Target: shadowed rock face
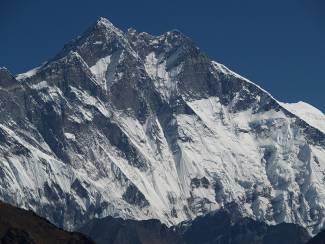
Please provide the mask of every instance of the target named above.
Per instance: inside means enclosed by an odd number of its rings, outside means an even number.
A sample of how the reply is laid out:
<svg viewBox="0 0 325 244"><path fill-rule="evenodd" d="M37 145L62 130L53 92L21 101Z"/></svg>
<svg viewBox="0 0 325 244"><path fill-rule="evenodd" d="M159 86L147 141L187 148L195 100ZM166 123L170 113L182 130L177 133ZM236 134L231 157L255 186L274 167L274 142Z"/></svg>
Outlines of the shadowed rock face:
<svg viewBox="0 0 325 244"><path fill-rule="evenodd" d="M185 244L180 235L179 235L171 229L156 220L136 221L132 220L128 220L116 219L111 217L107 217L103 219L95 219L90 222L81 228L79 231L89 236L95 240L97 244L104 244L108 243L121 244Z"/></svg>
<svg viewBox="0 0 325 244"><path fill-rule="evenodd" d="M0 86L3 87L7 88L11 88L17 85L17 82L13 75L7 69L3 67L0 67Z"/></svg>
<svg viewBox="0 0 325 244"><path fill-rule="evenodd" d="M238 217L236 214L230 213L227 211L222 210L216 213L197 218L188 226L180 227L180 232L183 233L183 237L186 243L191 244L220 244L270 244L274 243L293 244L305 244L310 238L308 232L303 228L294 224L283 223L274 226L270 226L262 222L255 221L251 219Z"/></svg>
<svg viewBox="0 0 325 244"><path fill-rule="evenodd" d="M325 232L324 230L322 231L315 236L310 240L306 243L309 244L325 244Z"/></svg>
<svg viewBox="0 0 325 244"><path fill-rule="evenodd" d="M72 229L80 227L92 219L110 216L139 220L155 218L170 226L222 208L228 204L235 203L236 212L268 224L290 222L304 226L315 233L320 230L325 209L320 200L325 196L324 170L325 166L325 136L322 131L310 125L284 108L264 90L218 63L214 62L187 37L176 30L155 36L130 30L126 33L113 26L108 20L100 19L81 36L65 46L58 55L41 66L16 78L3 68L0 73L0 200L31 209L61 227Z"/></svg>
<svg viewBox="0 0 325 244"><path fill-rule="evenodd" d="M4 244L31 244L50 243L75 244L79 243L90 244L95 243L82 234L78 233L68 232L58 228L44 219L39 217L32 212L13 207L7 204L0 203L0 242Z"/></svg>
<svg viewBox="0 0 325 244"><path fill-rule="evenodd" d="M212 214L199 217L190 223L185 223L173 228L168 228L156 220L139 221L116 219L109 217L102 219L95 219L81 228L80 231L94 239L99 244L109 243L120 244L150 244L154 243L159 244L216 244L272 244L276 243L291 244L305 244L310 238L308 232L303 228L297 225L284 223L274 226L270 226L264 223L255 221L251 219L234 216L227 211L222 210Z"/></svg>

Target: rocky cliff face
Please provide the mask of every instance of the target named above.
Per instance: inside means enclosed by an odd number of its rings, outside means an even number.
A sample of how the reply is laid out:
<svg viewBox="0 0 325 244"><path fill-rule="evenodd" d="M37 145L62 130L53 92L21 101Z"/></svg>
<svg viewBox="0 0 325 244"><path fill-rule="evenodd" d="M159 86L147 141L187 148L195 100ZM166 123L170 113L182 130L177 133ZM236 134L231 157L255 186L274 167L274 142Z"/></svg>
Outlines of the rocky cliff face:
<svg viewBox="0 0 325 244"><path fill-rule="evenodd" d="M133 219L159 219L169 226L218 209L231 203L235 203L240 214L271 224L286 222L296 223L316 233L323 225L325 213L325 133L288 110L263 89L212 60L195 46L191 40L178 31L173 31L157 36L137 32L133 29L123 32L115 27L107 20L102 18L80 37L65 46L58 55L40 67L14 77L3 67L0 72L0 199L13 204L33 210L58 225L70 229L78 227L94 217L116 216Z"/></svg>

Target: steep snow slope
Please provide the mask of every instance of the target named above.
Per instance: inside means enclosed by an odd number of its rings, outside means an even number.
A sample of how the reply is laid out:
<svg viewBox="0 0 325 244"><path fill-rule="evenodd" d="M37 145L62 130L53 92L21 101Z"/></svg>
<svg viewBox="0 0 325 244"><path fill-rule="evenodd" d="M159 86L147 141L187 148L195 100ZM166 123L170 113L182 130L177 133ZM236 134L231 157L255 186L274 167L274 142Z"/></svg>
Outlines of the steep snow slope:
<svg viewBox="0 0 325 244"><path fill-rule="evenodd" d="M325 133L325 117L324 113L319 110L311 105L301 101L300 102L294 103L281 103L281 105L291 112L304 120L312 126L319 129L320 130L324 133Z"/></svg>
<svg viewBox="0 0 325 244"><path fill-rule="evenodd" d="M169 225L178 223L235 203L238 213L268 223L293 222L316 232L323 226L325 211L325 134L286 109L261 88L212 60L198 49L189 38L177 31L173 31L157 36L137 32L132 29L125 33L115 27L107 20L102 18L80 37L65 46L59 54L36 70L14 79L6 69L0 69L0 199L35 211L58 225L71 229L76 228L94 217L115 216L134 219L156 218Z"/></svg>

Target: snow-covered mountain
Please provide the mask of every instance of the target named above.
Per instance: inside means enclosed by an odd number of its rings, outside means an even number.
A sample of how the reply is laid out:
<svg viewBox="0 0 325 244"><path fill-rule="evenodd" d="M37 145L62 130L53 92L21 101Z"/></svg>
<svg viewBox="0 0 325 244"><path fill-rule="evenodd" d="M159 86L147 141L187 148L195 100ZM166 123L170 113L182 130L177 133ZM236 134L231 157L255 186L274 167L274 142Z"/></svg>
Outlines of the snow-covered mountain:
<svg viewBox="0 0 325 244"><path fill-rule="evenodd" d="M178 31L173 31L157 36L138 32L133 29L123 32L111 24L107 19L101 18L81 36L66 45L58 55L38 68L15 77L5 68L0 69L0 199L19 206L33 210L58 225L70 229L80 226L94 217L116 216L133 219L158 219L169 226L227 206L233 206L238 213L271 224L290 221L317 233L322 228L325 216L325 133L308 119L276 100L260 87L212 60L195 46L191 40ZM321 126L325 119L316 121Z"/></svg>

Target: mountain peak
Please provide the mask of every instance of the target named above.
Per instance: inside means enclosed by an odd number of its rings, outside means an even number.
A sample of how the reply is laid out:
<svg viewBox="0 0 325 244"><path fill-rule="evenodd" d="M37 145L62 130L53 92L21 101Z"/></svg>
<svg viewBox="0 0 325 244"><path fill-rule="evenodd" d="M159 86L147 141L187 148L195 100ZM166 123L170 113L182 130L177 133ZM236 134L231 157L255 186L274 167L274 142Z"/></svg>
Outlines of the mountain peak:
<svg viewBox="0 0 325 244"><path fill-rule="evenodd" d="M107 18L101 17L96 21L96 27L100 28L104 28L108 30L111 30L117 33L123 33L123 32L112 24L112 22L110 22Z"/></svg>
<svg viewBox="0 0 325 244"><path fill-rule="evenodd" d="M101 17L81 35L72 41L66 44L63 49L59 54L55 56L54 60L61 58L69 54L70 51L76 51L83 59L88 65L93 65L101 58L110 55L114 51L123 47L129 46L128 45L123 31L116 27L107 19L103 17Z"/></svg>
<svg viewBox="0 0 325 244"><path fill-rule="evenodd" d="M98 26L113 27L115 26L106 18L102 17L101 17L96 21L96 25Z"/></svg>
<svg viewBox="0 0 325 244"><path fill-rule="evenodd" d="M99 23L107 24L111 24L112 26L112 24L107 18L103 17L99 17L99 20L98 18L97 23L98 23L101 24Z"/></svg>

